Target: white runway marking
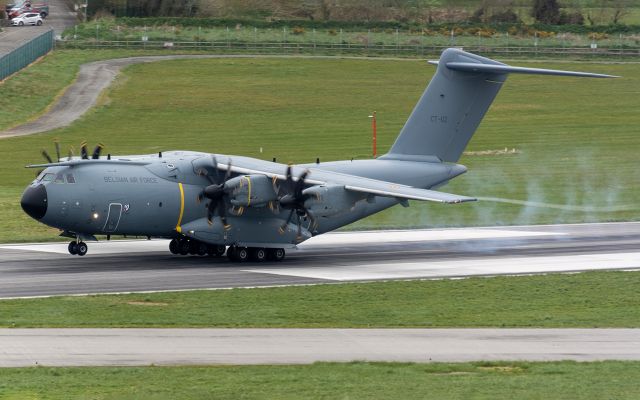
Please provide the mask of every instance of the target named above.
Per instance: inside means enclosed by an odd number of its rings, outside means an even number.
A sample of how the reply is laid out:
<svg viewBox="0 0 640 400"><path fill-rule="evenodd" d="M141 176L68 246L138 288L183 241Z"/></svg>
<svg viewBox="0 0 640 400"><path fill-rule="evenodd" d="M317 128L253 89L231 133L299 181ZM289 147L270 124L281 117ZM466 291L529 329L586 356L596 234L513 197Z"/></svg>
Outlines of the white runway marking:
<svg viewBox="0 0 640 400"><path fill-rule="evenodd" d="M517 257L486 257L470 259L457 259L440 261L432 260L426 260L421 262L375 263L367 265L339 265L324 267L258 269L252 269L247 271L260 273L302 277L342 281L388 279L417 278L435 278L439 277L514 274L543 273L608 269L631 269L640 268L640 252L630 252L628 253L588 254L557 256Z"/></svg>
<svg viewBox="0 0 640 400"><path fill-rule="evenodd" d="M329 233L312 238L300 245L299 249L311 249L317 247L345 246L362 244L383 243L389 244L394 243L436 241L492 239L498 239L564 235L564 233L553 232L482 228L456 228L454 229L432 229L410 230L376 231L342 232ZM121 240L94 242L89 242L89 255L121 254L168 251L168 240L156 239L152 240ZM68 254L67 248L68 242L60 243L4 244L0 245L0 249L56 253L61 254Z"/></svg>

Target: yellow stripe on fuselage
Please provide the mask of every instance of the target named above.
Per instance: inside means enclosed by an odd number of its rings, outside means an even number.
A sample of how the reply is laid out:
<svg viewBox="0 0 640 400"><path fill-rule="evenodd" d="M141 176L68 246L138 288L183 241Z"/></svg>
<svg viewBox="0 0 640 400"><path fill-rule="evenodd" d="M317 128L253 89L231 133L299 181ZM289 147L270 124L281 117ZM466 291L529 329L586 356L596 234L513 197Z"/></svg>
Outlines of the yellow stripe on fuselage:
<svg viewBox="0 0 640 400"><path fill-rule="evenodd" d="M248 195L247 206L249 206L251 201L251 184L250 179L251 178L247 177L248 187Z"/></svg>
<svg viewBox="0 0 640 400"><path fill-rule="evenodd" d="M184 191L182 183L178 183L180 192L180 211L178 221L175 230L179 233L181 233L181 222L183 217L184 209Z"/></svg>

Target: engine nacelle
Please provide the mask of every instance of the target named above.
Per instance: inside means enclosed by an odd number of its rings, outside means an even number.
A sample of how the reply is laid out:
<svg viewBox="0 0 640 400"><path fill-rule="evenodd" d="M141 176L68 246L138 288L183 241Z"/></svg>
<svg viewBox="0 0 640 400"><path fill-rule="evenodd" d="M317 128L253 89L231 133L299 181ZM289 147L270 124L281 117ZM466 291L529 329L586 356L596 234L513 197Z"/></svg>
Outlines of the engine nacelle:
<svg viewBox="0 0 640 400"><path fill-rule="evenodd" d="M316 185L304 190L302 194L310 195L309 199L305 202L305 206L315 217L329 217L350 210L354 207L356 202L362 199L362 195L354 192L347 191L344 186L334 185Z"/></svg>
<svg viewBox="0 0 640 400"><path fill-rule="evenodd" d="M271 179L264 175L246 175L233 178L225 182L225 191L229 194L229 198L232 205L238 207L262 207L267 205L268 203L277 199L277 195L274 189Z"/></svg>

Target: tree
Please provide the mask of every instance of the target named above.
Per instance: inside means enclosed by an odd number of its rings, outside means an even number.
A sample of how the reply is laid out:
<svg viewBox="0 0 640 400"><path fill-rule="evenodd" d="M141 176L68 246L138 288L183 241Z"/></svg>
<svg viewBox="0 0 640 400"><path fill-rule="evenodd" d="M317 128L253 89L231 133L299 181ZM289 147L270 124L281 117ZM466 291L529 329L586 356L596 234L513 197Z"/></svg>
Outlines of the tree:
<svg viewBox="0 0 640 400"><path fill-rule="evenodd" d="M561 16L560 12L560 8L557 0L534 0L531 14L533 18L534 17L536 21L547 24L558 24Z"/></svg>

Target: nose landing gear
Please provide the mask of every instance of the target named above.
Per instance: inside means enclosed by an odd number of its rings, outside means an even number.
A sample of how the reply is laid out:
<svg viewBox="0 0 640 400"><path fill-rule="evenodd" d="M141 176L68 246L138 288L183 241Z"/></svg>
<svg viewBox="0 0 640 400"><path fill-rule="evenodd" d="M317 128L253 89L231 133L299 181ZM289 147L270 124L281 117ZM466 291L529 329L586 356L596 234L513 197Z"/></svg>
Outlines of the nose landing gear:
<svg viewBox="0 0 640 400"><path fill-rule="evenodd" d="M76 255L83 256L87 253L88 249L88 248L87 244L81 241L71 241L68 246L68 252L72 255Z"/></svg>

